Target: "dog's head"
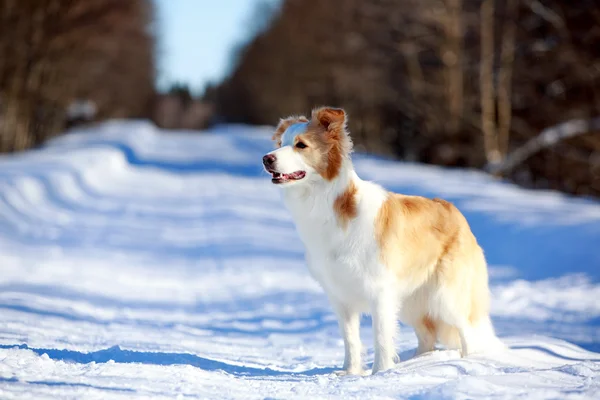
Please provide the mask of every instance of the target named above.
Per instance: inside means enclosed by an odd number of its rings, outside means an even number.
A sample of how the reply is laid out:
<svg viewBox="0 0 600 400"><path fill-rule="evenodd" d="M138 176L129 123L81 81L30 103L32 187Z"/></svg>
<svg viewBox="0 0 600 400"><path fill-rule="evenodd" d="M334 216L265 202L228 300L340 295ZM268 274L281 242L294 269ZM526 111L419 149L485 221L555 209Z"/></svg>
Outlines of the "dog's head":
<svg viewBox="0 0 600 400"><path fill-rule="evenodd" d="M263 157L264 169L272 175L272 182L276 184L289 185L318 180L331 181L338 176L344 159L348 158L352 148L352 143L346 128L347 117L345 111L339 108L321 107L313 111L310 120L303 116L295 116L282 119L278 125L273 136L277 149L269 153Z"/></svg>

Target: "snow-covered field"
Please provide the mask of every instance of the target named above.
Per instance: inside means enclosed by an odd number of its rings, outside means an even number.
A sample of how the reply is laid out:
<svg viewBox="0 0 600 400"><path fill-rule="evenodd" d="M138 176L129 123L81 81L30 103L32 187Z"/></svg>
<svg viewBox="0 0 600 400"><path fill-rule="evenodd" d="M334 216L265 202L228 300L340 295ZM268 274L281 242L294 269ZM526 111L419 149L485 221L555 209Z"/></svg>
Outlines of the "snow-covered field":
<svg viewBox="0 0 600 400"><path fill-rule="evenodd" d="M43 149L0 158L0 398L242 398L246 399L329 398L600 398L600 259L600 204L551 192L533 192L495 181L480 173L399 163L356 154L355 163L359 174L403 193L440 196L453 201L467 216L489 259L493 297L493 318L499 335L511 348L503 354L460 358L457 352L441 350L412 359L417 340L411 328L402 325L398 345L402 361L395 370L368 377L337 377L333 372L343 363L343 346L324 294L309 277L302 261L302 247L277 191L260 167L261 156L271 148L269 129L226 125L205 134L165 133L142 121L115 121L55 139ZM369 363L372 359L370 319L364 317L362 334Z"/></svg>

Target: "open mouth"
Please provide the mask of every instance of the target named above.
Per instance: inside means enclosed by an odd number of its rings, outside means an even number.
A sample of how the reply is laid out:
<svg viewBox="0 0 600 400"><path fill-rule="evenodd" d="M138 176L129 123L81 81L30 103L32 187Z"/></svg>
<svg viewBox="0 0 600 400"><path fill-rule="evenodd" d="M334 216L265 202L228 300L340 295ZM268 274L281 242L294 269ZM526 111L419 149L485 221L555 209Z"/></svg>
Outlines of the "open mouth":
<svg viewBox="0 0 600 400"><path fill-rule="evenodd" d="M268 171L272 174L272 183L277 184L287 183L287 182L299 180L304 178L306 174L305 171L298 171L288 174L281 173L272 171Z"/></svg>

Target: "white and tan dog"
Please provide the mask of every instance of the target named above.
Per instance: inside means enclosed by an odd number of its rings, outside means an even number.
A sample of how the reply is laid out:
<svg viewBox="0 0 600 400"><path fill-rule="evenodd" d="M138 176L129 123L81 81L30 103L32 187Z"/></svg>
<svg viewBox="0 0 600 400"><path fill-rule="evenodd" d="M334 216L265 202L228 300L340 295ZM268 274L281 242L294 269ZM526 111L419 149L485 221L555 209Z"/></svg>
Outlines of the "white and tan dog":
<svg viewBox="0 0 600 400"><path fill-rule="evenodd" d="M392 193L371 182L361 180L354 171L350 156L352 143L346 128L346 114L342 109L324 107L313 110L310 120L301 116L282 119L273 136L278 148L263 157L264 168L272 175L272 183L282 186L285 203L294 218L299 234L306 248L306 260L311 274L324 289L337 315L345 346L345 359L342 374L363 374L359 328L360 313L371 313L374 333L375 351L372 373L392 368L397 358L394 342L398 319L414 327L418 338L417 354L432 351L437 341L450 348L460 349L463 356L499 345L489 317L489 297L487 267L483 253L463 215L451 203L441 200Z"/></svg>

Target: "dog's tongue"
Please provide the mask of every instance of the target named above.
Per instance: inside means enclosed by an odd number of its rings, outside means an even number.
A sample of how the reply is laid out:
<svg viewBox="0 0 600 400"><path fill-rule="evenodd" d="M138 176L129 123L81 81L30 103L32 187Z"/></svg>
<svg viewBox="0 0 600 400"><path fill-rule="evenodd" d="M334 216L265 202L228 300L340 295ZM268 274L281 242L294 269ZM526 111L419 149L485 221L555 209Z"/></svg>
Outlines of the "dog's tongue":
<svg viewBox="0 0 600 400"><path fill-rule="evenodd" d="M305 173L304 171L297 171L290 174L286 174L285 176L289 179L300 179L304 177Z"/></svg>
<svg viewBox="0 0 600 400"><path fill-rule="evenodd" d="M279 173L274 173L274 178L278 179L293 180L300 179L304 177L306 172L302 171L297 171L289 174Z"/></svg>

